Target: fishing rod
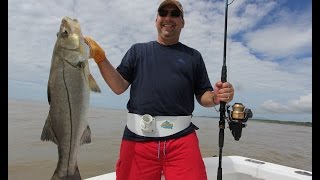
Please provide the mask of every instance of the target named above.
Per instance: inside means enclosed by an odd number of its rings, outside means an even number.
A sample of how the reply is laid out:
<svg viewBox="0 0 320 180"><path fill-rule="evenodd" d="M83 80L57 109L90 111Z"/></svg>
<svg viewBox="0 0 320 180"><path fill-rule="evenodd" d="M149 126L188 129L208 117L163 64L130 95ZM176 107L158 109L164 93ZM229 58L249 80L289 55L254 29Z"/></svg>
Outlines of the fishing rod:
<svg viewBox="0 0 320 180"><path fill-rule="evenodd" d="M224 143L224 136L225 122L226 114L225 116L226 108L226 102L222 101L220 101L220 106L219 111L220 111L219 130L219 162L217 174L217 180L222 180L222 150ZM224 36L224 46L223 59L223 63L221 73L221 79L222 83L226 82L227 80L227 75L226 56L226 49L227 31L227 23L228 5L228 0L226 0L225 9L225 17Z"/></svg>
<svg viewBox="0 0 320 180"><path fill-rule="evenodd" d="M220 100L220 105L219 112L220 110L219 131L219 162L217 174L217 180L222 180L222 150L224 143L224 135L225 123L225 119L227 119L229 126L231 132L235 140L237 141L240 139L242 130L246 125L247 120L252 117L252 113L250 109L244 107L242 103L236 103L232 106L233 110L230 116L229 104L228 106L226 102ZM224 44L223 63L221 73L221 79L222 83L227 82L227 74L226 57L227 35L227 22L228 10L228 6L233 3L234 0L233 0L229 5L228 0L226 0L225 9L225 17L224 38ZM226 110L228 114L228 116L226 116L226 115Z"/></svg>

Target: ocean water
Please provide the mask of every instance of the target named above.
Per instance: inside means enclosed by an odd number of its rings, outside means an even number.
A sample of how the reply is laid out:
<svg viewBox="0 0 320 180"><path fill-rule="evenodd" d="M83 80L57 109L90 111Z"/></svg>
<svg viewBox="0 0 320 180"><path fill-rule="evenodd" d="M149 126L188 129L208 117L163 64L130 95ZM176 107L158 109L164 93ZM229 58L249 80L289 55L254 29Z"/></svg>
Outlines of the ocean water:
<svg viewBox="0 0 320 180"><path fill-rule="evenodd" d="M8 180L39 180L50 179L56 167L58 160L58 153L57 146L51 142L44 142L40 140L41 133L48 113L49 108L48 104L41 102L14 100L8 99ZM231 155L238 155L301 169L305 170L312 171L312 127L287 124L270 123L255 121L249 119L247 123L247 127L243 128L242 135L239 141L235 141L230 131L227 127L227 122L224 132L224 144L222 152L224 156ZM78 155L78 165L82 178L87 178L114 171L124 126L126 122L126 110L119 110L99 108L90 108L88 115L88 120L91 130L92 143L81 146ZM197 132L203 157L218 156L219 152L218 140L219 140L219 118L197 117L193 117L193 123L200 127Z"/></svg>

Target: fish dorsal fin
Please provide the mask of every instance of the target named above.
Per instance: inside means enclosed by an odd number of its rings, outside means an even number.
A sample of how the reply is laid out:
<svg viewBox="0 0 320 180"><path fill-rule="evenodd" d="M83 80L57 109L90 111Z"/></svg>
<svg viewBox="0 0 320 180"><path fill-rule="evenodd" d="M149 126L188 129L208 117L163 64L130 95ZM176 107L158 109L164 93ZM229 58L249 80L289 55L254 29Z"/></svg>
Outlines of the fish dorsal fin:
<svg viewBox="0 0 320 180"><path fill-rule="evenodd" d="M58 145L58 142L56 137L54 133L51 125L51 122L50 113L47 118L42 132L41 139L43 141L51 141L57 145Z"/></svg>
<svg viewBox="0 0 320 180"><path fill-rule="evenodd" d="M98 85L95 80L91 74L88 75L89 86L90 90L94 92L100 93L101 91Z"/></svg>
<svg viewBox="0 0 320 180"><path fill-rule="evenodd" d="M91 143L91 131L89 125L87 125L87 127L84 132L82 136L80 141L80 145L87 144Z"/></svg>

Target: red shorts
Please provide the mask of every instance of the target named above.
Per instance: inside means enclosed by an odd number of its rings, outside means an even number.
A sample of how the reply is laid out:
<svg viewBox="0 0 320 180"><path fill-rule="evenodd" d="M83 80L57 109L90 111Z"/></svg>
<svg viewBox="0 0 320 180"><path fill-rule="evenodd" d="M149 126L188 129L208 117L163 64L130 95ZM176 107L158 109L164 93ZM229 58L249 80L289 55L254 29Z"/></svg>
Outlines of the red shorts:
<svg viewBox="0 0 320 180"><path fill-rule="evenodd" d="M166 180L207 180L206 172L204 163L200 152L198 139L196 133L195 132L177 139L162 141L140 142L122 140L120 151L120 156L116 166L116 180L161 180L161 174L164 174Z"/></svg>

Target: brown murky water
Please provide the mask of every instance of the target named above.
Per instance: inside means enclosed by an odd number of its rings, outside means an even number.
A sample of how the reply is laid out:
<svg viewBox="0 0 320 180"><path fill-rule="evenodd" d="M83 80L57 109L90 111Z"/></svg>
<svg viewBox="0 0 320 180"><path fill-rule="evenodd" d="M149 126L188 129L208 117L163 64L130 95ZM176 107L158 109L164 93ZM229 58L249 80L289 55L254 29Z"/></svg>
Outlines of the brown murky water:
<svg viewBox="0 0 320 180"><path fill-rule="evenodd" d="M8 180L39 180L50 179L56 167L58 159L58 153L56 145L51 142L42 142L40 138L45 120L47 116L49 106L45 103L26 101L8 100ZM268 123L252 121L248 120L248 126L243 129L242 136L239 141L235 141L232 136L229 129L224 129L225 135L224 140L223 155L239 155L301 169L305 170L312 171L312 128L310 127L287 124ZM121 138L126 119L126 110L117 110L96 108L89 111L89 124L92 134L92 140L91 144L81 146L78 156L78 162L79 168L82 178L87 178L114 171L118 153ZM203 157L207 157L215 155L219 155L218 138L219 133L218 124L219 119L215 118L199 117L194 117L193 122L200 128L197 132L199 137L200 145Z"/></svg>

